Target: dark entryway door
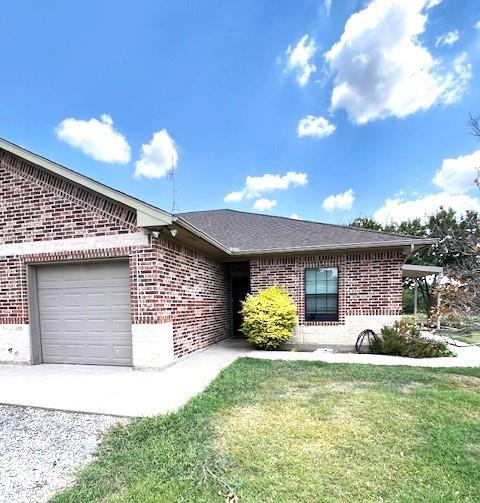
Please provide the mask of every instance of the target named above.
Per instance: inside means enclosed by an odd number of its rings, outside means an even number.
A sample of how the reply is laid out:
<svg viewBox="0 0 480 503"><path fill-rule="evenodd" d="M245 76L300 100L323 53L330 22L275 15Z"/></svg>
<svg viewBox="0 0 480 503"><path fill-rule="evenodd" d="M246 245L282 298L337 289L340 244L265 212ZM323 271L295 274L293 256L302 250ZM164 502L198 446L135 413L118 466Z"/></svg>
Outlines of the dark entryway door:
<svg viewBox="0 0 480 503"><path fill-rule="evenodd" d="M241 303L246 297L249 292L250 294L250 279L247 275L243 277L232 277L232 312L233 324L233 336L240 336L244 335L240 332L240 328L242 321L242 316L240 312L241 308Z"/></svg>

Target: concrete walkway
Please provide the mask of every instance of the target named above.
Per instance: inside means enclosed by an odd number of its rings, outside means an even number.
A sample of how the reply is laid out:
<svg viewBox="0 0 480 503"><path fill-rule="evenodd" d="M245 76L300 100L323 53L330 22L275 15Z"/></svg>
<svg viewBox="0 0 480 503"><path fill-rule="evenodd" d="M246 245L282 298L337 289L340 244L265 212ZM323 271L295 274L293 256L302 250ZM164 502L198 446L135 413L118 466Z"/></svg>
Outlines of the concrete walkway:
<svg viewBox="0 0 480 503"><path fill-rule="evenodd" d="M381 365L395 365L436 368L447 367L480 367L480 347L474 346L460 348L451 346L449 347L458 355L454 357L424 358L409 358L394 356L377 355L371 354L341 353L322 352L321 350L313 352L275 352L257 351L252 354L248 354L248 356L261 359L319 361L330 363L347 363Z"/></svg>
<svg viewBox="0 0 480 503"><path fill-rule="evenodd" d="M319 361L331 363L352 363L382 365L403 365L433 367L463 367L480 366L480 347L454 348L458 356L453 358L415 359L377 355L341 353L276 351L270 352L256 350L243 339L230 339L196 353L161 371L140 371L122 367L46 364L33 366L13 365L0 365L0 403L71 411L134 417L165 413L175 410L201 391L217 376L220 371L241 356L247 356L262 359Z"/></svg>

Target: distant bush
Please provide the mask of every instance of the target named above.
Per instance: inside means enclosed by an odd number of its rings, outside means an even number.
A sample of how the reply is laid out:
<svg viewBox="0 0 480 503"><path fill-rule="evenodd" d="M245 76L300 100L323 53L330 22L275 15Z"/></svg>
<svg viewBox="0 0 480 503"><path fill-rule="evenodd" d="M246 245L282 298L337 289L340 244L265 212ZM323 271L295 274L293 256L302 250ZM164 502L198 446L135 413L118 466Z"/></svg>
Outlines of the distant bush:
<svg viewBox="0 0 480 503"><path fill-rule="evenodd" d="M277 348L283 343L290 339L292 335L292 331L297 322L296 309L295 305L285 289L277 286L273 286L259 292L257 295L248 295L246 299L242 304L242 308L243 322L241 326L241 330L248 339L258 347L262 349L272 350Z"/></svg>
<svg viewBox="0 0 480 503"><path fill-rule="evenodd" d="M448 348L444 342L435 340L421 336L419 329L414 325L404 320L395 322L393 326L385 326L377 340L372 340L370 347L371 352L377 354L398 356L416 358L425 358L455 356Z"/></svg>

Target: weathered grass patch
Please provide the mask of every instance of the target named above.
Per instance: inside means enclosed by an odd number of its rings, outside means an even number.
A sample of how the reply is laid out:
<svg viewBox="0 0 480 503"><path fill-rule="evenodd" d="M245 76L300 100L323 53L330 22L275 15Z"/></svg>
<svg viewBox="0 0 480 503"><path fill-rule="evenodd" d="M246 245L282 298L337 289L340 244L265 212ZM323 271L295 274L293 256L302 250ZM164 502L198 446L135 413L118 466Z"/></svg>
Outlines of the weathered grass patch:
<svg viewBox="0 0 480 503"><path fill-rule="evenodd" d="M203 465L205 461L218 476L232 486L245 502L348 501L442 501L475 502L480 494L480 369L431 369L353 365L332 365L310 362L282 362L241 359L225 370L203 394L192 400L179 412L167 416L140 420L111 433L105 438L97 460L80 474L75 485L57 497L55 501L202 502L224 501L217 494L221 486L210 476L204 481Z"/></svg>

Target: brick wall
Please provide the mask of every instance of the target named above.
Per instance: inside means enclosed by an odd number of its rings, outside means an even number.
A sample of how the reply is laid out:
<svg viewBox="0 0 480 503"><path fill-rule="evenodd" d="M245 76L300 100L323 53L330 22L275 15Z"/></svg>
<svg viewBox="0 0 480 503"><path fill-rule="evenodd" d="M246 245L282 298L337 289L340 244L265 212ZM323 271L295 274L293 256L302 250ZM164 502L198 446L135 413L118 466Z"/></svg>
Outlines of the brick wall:
<svg viewBox="0 0 480 503"><path fill-rule="evenodd" d="M231 302L229 273L226 266L195 251L186 249L173 241L163 240L160 244L160 257L159 261L160 277L160 288L165 292L163 309L171 313L174 335L174 348L176 356L181 356L204 347L231 335Z"/></svg>
<svg viewBox="0 0 480 503"><path fill-rule="evenodd" d="M140 246L104 246L91 250L85 249L31 254L21 253L0 256L0 324L28 324L27 265L31 263L128 257L130 265L132 324L158 324L173 322L175 356L181 356L226 337L230 332L230 295L225 266L162 236L158 239L151 239ZM136 227L136 216L134 211L65 180L23 160L0 150L0 245L86 238L94 244L99 236L112 236L112 243L142 231Z"/></svg>
<svg viewBox="0 0 480 503"><path fill-rule="evenodd" d="M295 257L253 259L250 264L252 292L256 292L260 289L273 285L279 285L285 287L293 298L298 310L300 325L340 325L344 323L347 316L393 316L401 314L402 306L402 268L404 257L401 250L391 251L365 252ZM305 317L305 301L304 280L305 268L338 267L339 273L339 322L306 322Z"/></svg>

